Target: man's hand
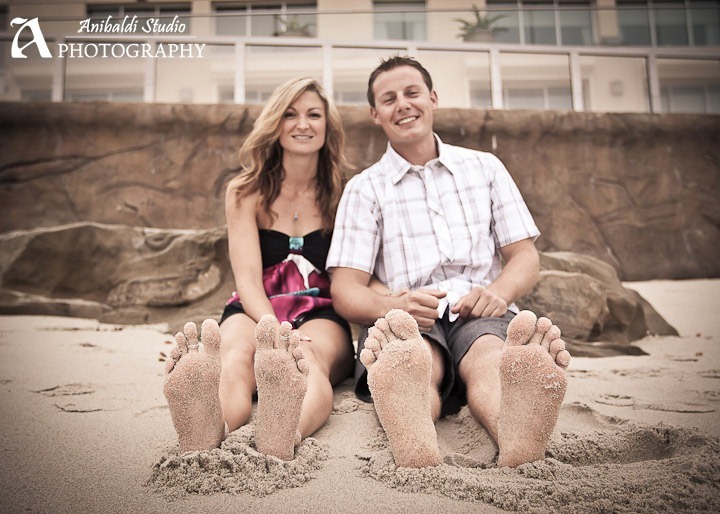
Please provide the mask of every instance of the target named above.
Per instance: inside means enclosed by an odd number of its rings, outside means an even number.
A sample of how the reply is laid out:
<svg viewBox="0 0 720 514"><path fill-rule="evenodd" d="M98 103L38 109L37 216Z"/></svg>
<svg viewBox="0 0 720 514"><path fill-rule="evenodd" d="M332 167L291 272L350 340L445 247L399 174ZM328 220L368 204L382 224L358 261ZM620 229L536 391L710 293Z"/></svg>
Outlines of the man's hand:
<svg viewBox="0 0 720 514"><path fill-rule="evenodd" d="M416 320L421 331L427 331L432 328L438 317L438 311L439 299L446 296L447 292L431 289L422 289L413 291L401 291L397 293L393 293L392 296L396 297L402 301L402 304L397 307L406 311Z"/></svg>
<svg viewBox="0 0 720 514"><path fill-rule="evenodd" d="M458 313L461 318L499 317L504 315L507 311L507 302L497 294L490 289L479 286L475 286L469 293L461 297L453 307L451 312Z"/></svg>

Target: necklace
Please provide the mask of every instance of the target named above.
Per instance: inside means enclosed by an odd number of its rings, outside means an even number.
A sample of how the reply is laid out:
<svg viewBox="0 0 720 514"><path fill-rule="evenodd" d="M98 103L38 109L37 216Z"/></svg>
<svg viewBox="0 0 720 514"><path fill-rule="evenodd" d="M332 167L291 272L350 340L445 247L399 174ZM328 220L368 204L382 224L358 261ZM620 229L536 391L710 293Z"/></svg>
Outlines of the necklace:
<svg viewBox="0 0 720 514"><path fill-rule="evenodd" d="M304 190L306 191L294 193L295 198L293 202L288 201L289 204L293 213L292 218L293 223L297 223L299 221L302 210L307 198L308 193L309 195L309 190ZM290 193L287 194L290 196ZM290 198L287 199L290 200Z"/></svg>

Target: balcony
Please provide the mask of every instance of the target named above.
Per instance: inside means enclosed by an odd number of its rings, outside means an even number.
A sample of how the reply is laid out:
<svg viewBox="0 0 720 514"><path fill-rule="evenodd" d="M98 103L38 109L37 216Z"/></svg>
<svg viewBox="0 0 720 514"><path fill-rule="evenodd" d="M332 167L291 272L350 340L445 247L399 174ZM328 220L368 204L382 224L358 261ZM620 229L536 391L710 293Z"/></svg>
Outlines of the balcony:
<svg viewBox="0 0 720 514"><path fill-rule="evenodd" d="M293 76L310 75L320 80L340 104L365 104L365 87L368 75L382 57L398 53L416 56L433 74L442 107L512 109L549 109L602 112L685 112L720 113L720 10L717 6L669 7L662 5L648 8L618 6L611 9L576 7L500 9L493 5L484 13L496 19L490 39L467 42L459 37L460 19L471 21L474 14L467 10L386 9L371 11L262 10L164 13L158 18L167 25L174 19L184 29L171 34L143 32L145 18L140 16L134 32L119 34L77 33L80 20L61 16L40 19L46 39L55 57L62 45L135 44L151 45L188 44L204 45L201 58L158 58L121 56L42 59L32 54L25 60L9 59L13 31L0 34L0 100L90 101L95 100L196 103L262 103L279 83ZM95 20L107 19L107 15L93 14Z"/></svg>

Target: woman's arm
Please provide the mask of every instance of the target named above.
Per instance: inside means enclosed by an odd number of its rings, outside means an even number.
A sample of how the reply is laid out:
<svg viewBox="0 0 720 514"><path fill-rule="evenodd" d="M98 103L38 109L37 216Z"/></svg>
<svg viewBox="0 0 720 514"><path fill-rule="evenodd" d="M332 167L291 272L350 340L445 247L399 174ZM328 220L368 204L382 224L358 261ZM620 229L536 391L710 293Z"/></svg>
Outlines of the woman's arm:
<svg viewBox="0 0 720 514"><path fill-rule="evenodd" d="M262 262L257 221L257 214L258 194L253 194L243 197L238 205L236 198L236 192L235 188L227 187L225 199L225 210L228 234L228 244L230 260L234 278L236 290L246 314L257 322L265 314L275 314L272 306L266 295L262 281Z"/></svg>

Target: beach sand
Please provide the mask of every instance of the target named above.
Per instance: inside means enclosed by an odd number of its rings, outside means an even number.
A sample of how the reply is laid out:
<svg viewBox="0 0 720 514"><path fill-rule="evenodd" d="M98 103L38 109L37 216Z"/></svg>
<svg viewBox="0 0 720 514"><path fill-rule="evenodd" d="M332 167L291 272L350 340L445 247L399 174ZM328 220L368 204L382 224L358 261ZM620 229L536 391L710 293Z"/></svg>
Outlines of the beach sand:
<svg viewBox="0 0 720 514"><path fill-rule="evenodd" d="M178 457L174 430L162 392L164 355L169 355L173 339L165 326L125 326L102 324L92 320L31 316L0 316L0 446L2 450L0 511L5 512L344 512L494 512L514 510L532 512L593 512L720 511L720 320L720 280L630 282L626 286L638 291L680 332L680 337L650 337L634 343L649 355L605 358L573 358L568 371L568 392L545 459L513 470L494 467L495 446L464 410L437 423L443 466L418 470L395 467L371 405L355 400L348 380L335 390L335 409L326 426L299 447L295 460L286 463L255 452L252 425L233 432L220 449Z"/></svg>

